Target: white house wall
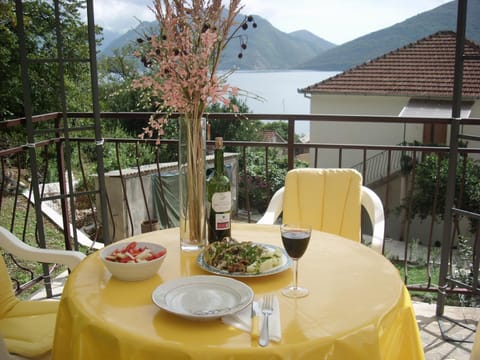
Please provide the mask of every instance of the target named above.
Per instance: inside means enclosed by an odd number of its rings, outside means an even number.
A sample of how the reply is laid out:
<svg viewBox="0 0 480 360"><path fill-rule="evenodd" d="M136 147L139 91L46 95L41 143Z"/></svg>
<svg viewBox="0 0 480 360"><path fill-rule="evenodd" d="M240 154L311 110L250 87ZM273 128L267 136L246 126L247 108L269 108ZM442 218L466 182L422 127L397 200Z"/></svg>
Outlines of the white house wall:
<svg viewBox="0 0 480 360"><path fill-rule="evenodd" d="M405 141L422 141L423 125L411 124L406 125L402 124L360 123L316 122L311 122L310 129L310 138L312 143L368 144L373 145L397 145ZM350 95L312 95L310 106L311 114L354 115L368 115L397 116L409 101L409 97L366 96ZM317 164L313 164L314 154L312 150L311 164L317 167L338 167L338 156L335 156L333 151L320 150L317 155ZM362 161L362 154L352 150L352 154L345 152L342 156L342 167L352 167ZM376 152L371 152L367 156L373 156Z"/></svg>
<svg viewBox="0 0 480 360"><path fill-rule="evenodd" d="M480 118L480 101L477 100L473 105L471 109L470 117L473 118Z"/></svg>
<svg viewBox="0 0 480 360"><path fill-rule="evenodd" d="M468 135L480 136L480 126L470 125L465 125L461 130L462 133ZM480 101L477 100L473 105L471 109L470 118L480 118ZM475 141L469 140L469 147L476 147L476 148L480 147L480 141ZM478 160L480 157L477 156Z"/></svg>

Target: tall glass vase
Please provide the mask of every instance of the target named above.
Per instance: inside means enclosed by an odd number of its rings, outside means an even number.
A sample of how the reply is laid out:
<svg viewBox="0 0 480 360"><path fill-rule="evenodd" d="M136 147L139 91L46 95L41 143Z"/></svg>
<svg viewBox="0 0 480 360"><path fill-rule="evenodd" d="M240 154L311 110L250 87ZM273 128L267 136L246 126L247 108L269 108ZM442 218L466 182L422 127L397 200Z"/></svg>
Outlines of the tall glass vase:
<svg viewBox="0 0 480 360"><path fill-rule="evenodd" d="M206 122L205 118L198 119L184 118L179 118L179 199L180 209L179 213L181 250L186 251L197 251L202 249L206 244Z"/></svg>

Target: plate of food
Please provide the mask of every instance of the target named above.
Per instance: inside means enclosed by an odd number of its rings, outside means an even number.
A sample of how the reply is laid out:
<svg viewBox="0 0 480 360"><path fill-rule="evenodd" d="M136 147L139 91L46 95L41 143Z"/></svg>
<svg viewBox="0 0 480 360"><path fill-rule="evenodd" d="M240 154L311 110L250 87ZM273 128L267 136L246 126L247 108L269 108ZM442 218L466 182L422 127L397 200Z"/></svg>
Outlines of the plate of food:
<svg viewBox="0 0 480 360"><path fill-rule="evenodd" d="M196 275L172 280L157 287L152 294L152 300L157 306L166 311L190 320L195 320L202 321L211 320L240 311L249 305L253 301L254 295L253 290L245 284L237 280L219 276L205 275Z"/></svg>
<svg viewBox="0 0 480 360"><path fill-rule="evenodd" d="M241 242L231 239L209 244L197 257L197 262L202 269L213 274L235 277L256 277L276 274L284 271L291 267L291 260L283 248L272 245L250 242Z"/></svg>

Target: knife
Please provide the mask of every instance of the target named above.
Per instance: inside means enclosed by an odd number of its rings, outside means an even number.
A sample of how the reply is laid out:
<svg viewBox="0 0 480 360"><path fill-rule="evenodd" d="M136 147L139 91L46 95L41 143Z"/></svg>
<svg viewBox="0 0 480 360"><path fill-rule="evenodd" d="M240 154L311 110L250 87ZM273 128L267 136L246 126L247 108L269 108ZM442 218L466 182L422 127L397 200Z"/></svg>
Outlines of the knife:
<svg viewBox="0 0 480 360"><path fill-rule="evenodd" d="M252 338L257 338L259 334L258 331L258 312L259 308L258 307L258 303L254 301L252 301L251 308L251 334Z"/></svg>

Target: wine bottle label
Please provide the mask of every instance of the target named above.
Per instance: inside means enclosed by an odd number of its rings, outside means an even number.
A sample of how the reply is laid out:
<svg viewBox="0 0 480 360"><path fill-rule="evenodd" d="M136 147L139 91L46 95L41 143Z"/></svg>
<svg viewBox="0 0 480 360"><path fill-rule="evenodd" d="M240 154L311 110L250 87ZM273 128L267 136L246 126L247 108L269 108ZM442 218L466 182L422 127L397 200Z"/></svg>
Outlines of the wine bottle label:
<svg viewBox="0 0 480 360"><path fill-rule="evenodd" d="M230 228L230 213L228 212L226 213L217 213L215 216L215 230L226 230Z"/></svg>
<svg viewBox="0 0 480 360"><path fill-rule="evenodd" d="M212 207L213 211L218 212L216 213L225 212L230 212L232 204L231 194L230 190L226 192L217 192L213 194L211 204L212 202Z"/></svg>

